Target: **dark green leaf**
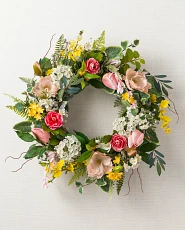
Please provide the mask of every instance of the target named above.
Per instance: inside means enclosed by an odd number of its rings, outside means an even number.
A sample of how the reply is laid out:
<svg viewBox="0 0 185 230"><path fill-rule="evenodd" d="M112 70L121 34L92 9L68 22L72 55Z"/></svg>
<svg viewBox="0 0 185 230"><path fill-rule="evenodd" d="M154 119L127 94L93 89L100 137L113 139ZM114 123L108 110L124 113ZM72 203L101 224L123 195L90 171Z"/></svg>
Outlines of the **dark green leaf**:
<svg viewBox="0 0 185 230"><path fill-rule="evenodd" d="M162 82L167 83L171 83L173 81L169 80L159 80Z"/></svg>
<svg viewBox="0 0 185 230"><path fill-rule="evenodd" d="M156 155L157 153L160 157L164 157L164 155L158 151L156 150L155 149Z"/></svg>
<svg viewBox="0 0 185 230"><path fill-rule="evenodd" d="M80 136L85 139L87 143L89 142L89 138L84 134L80 132L74 131L78 136Z"/></svg>
<svg viewBox="0 0 185 230"><path fill-rule="evenodd" d="M160 177L161 173L161 167L159 163L157 161L157 165L156 165L158 174Z"/></svg>
<svg viewBox="0 0 185 230"><path fill-rule="evenodd" d="M167 84L164 83L164 86L170 89L174 89L172 87Z"/></svg>
<svg viewBox="0 0 185 230"><path fill-rule="evenodd" d="M20 102L19 102L15 104L15 108L19 111L22 112L20 111L24 111L24 104Z"/></svg>
<svg viewBox="0 0 185 230"><path fill-rule="evenodd" d="M161 92L161 90L160 83L155 80L157 79L154 79L154 85L157 91L160 92Z"/></svg>
<svg viewBox="0 0 185 230"><path fill-rule="evenodd" d="M82 183L77 181L75 183L76 188L77 187L78 187L82 186Z"/></svg>
<svg viewBox="0 0 185 230"><path fill-rule="evenodd" d="M156 134L152 129L153 128L150 128L146 130L146 131L145 137L148 141L149 142L157 144L159 143L159 141Z"/></svg>
<svg viewBox="0 0 185 230"><path fill-rule="evenodd" d="M149 152L153 150L157 147L159 146L153 143L147 143L140 146L140 151L143 152Z"/></svg>
<svg viewBox="0 0 185 230"><path fill-rule="evenodd" d="M165 167L159 160L159 163L162 169L165 171Z"/></svg>
<svg viewBox="0 0 185 230"><path fill-rule="evenodd" d="M99 178L101 179L97 179L96 184L95 182L96 185L102 187L100 186L104 186L108 183L103 179L105 178Z"/></svg>
<svg viewBox="0 0 185 230"><path fill-rule="evenodd" d="M135 46L139 45L139 40L137 39L135 40L134 41L134 45L137 45Z"/></svg>
<svg viewBox="0 0 185 230"><path fill-rule="evenodd" d="M104 88L105 89L106 88L104 84L100 81L99 80L91 79L93 80L89 80L88 83L89 83L94 87L99 89Z"/></svg>
<svg viewBox="0 0 185 230"><path fill-rule="evenodd" d="M168 92L164 86L162 86L162 90L165 95L168 96Z"/></svg>
<svg viewBox="0 0 185 230"><path fill-rule="evenodd" d="M156 78L166 78L168 76L164 75L155 75Z"/></svg>
<svg viewBox="0 0 185 230"><path fill-rule="evenodd" d="M43 59L40 59L40 63L39 61L42 70L44 71L48 71L47 70L52 68L52 66L51 62L49 58L44 57Z"/></svg>
<svg viewBox="0 0 185 230"><path fill-rule="evenodd" d="M28 133L24 133L17 131L16 132L19 137L20 138L26 142L33 142L35 139L32 135Z"/></svg>
<svg viewBox="0 0 185 230"><path fill-rule="evenodd" d="M158 156L156 156L160 163L161 162L162 164L166 164L164 160Z"/></svg>
<svg viewBox="0 0 185 230"><path fill-rule="evenodd" d="M79 188L79 193L82 194L83 192L83 187L81 185Z"/></svg>
<svg viewBox="0 0 185 230"><path fill-rule="evenodd" d="M93 152L91 151L87 151L83 153L80 155L80 156L77 160L77 162L82 162L88 159L92 156Z"/></svg>
<svg viewBox="0 0 185 230"><path fill-rule="evenodd" d="M40 156L41 157L46 150L47 149L41 146L34 146L30 148L29 149L24 157L25 159L29 159L33 158L37 156Z"/></svg>
<svg viewBox="0 0 185 230"><path fill-rule="evenodd" d="M112 135L106 135L102 138L102 142L106 144L111 141L112 137Z"/></svg>
<svg viewBox="0 0 185 230"><path fill-rule="evenodd" d="M55 146L59 144L60 140L57 139L53 137L51 139L50 137L49 143L50 145Z"/></svg>
<svg viewBox="0 0 185 230"><path fill-rule="evenodd" d="M24 121L19 123L18 122L15 126L14 124L13 130L14 129L21 132L25 132L26 133L31 132L31 128L32 122L30 121Z"/></svg>

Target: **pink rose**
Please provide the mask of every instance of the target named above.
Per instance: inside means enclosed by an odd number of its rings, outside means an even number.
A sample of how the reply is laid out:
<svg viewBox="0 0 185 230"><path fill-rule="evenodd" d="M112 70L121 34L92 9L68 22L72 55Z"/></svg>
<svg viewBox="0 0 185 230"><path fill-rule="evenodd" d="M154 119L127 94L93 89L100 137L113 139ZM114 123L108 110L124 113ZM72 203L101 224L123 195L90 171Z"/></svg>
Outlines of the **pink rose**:
<svg viewBox="0 0 185 230"><path fill-rule="evenodd" d="M114 134L112 137L111 142L110 141L111 146L116 152L120 152L122 150L127 147L127 140L125 136L122 136L118 134Z"/></svg>
<svg viewBox="0 0 185 230"><path fill-rule="evenodd" d="M32 132L34 135L41 143L45 144L49 141L50 137L50 134L41 128L32 128Z"/></svg>
<svg viewBox="0 0 185 230"><path fill-rule="evenodd" d="M87 166L88 176L91 177L95 177L100 178L105 174L108 172L111 172L113 167L112 164L111 158L105 154L97 151L95 151L90 160L88 165Z"/></svg>
<svg viewBox="0 0 185 230"><path fill-rule="evenodd" d="M50 129L54 130L62 126L63 124L63 116L61 114L54 111L49 111L51 112L48 112L45 118L45 122L46 124Z"/></svg>
<svg viewBox="0 0 185 230"><path fill-rule="evenodd" d="M105 86L111 89L116 90L117 90L117 93L122 94L123 92L123 83L118 77L115 73L108 72L110 73L107 73L103 76L102 81Z"/></svg>
<svg viewBox="0 0 185 230"><path fill-rule="evenodd" d="M86 60L86 71L90 73L91 74L97 74L100 70L100 66L99 62L95 59L93 58L89 58L91 59Z"/></svg>
<svg viewBox="0 0 185 230"><path fill-rule="evenodd" d="M151 88L151 84L149 83L148 82L144 72L140 73L142 72L137 72L130 68L126 71L125 81L127 88L131 90L135 89L140 91L143 92L147 93L149 88Z"/></svg>
<svg viewBox="0 0 185 230"><path fill-rule="evenodd" d="M39 83L38 81L33 88L33 94L34 92L35 96L40 97L45 93L49 95L50 96L54 96L56 95L58 90L59 90L59 86L56 83L52 82L51 77L50 75L45 77L40 77Z"/></svg>
<svg viewBox="0 0 185 230"><path fill-rule="evenodd" d="M134 130L136 131L131 132L128 138L128 147L131 148L135 148L139 146L143 143L144 139L144 134L138 130Z"/></svg>

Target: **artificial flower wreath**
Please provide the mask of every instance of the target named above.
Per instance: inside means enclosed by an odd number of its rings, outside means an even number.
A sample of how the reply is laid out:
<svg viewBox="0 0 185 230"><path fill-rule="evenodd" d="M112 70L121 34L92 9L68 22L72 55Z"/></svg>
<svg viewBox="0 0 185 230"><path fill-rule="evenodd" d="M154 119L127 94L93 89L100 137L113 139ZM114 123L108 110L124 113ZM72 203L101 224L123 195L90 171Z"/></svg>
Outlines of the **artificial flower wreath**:
<svg viewBox="0 0 185 230"><path fill-rule="evenodd" d="M166 134L170 133L169 123L171 119L166 113L166 109L176 112L174 104L169 102L168 93L167 89L173 89L170 85L171 81L166 79L165 75L152 75L146 70L142 70L141 65L146 63L135 48L139 43L139 39L130 44L126 41L122 41L120 46L115 46L105 47L105 32L103 31L100 37L93 42L91 41L83 45L81 43L83 31L81 31L76 39L69 42L62 35L57 42L54 53L49 59L46 55L33 65L34 75L33 79L27 78L19 78L27 84L27 89L22 94L26 96L24 101L9 95L17 103L13 106L6 106L26 119L13 127L18 137L27 142L34 142L24 155L26 162L38 157L39 164L45 168L45 175L43 181L45 187L55 179L61 176L63 172L67 173L70 172L72 176L69 185L73 183L78 187L80 193L82 193L84 186L94 183L106 192L111 192L116 185L118 195L120 193L124 180L125 174L131 170L130 179L135 169L136 170L142 183L138 168L142 161L148 164L150 168L155 165L159 176L165 168L164 155L158 151L159 141L155 131L160 122ZM102 137L96 137L90 140L85 134L75 131L71 134L65 127L64 122L67 118L69 110L68 103L72 97L79 93L89 85L99 89L103 89L109 94L116 95L114 106L120 108L118 117L113 123L113 133ZM85 181L80 180L85 177Z"/></svg>

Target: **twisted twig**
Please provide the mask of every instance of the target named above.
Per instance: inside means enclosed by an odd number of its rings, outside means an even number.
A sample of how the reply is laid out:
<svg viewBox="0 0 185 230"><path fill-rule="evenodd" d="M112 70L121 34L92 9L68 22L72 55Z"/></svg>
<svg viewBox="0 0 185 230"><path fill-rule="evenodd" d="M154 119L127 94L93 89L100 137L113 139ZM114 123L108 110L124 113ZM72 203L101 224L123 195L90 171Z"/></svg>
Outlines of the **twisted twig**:
<svg viewBox="0 0 185 230"><path fill-rule="evenodd" d="M45 58L49 52L51 48L51 45L53 38L56 34L53 34L51 40L50 39L50 44L49 48L47 52L44 56Z"/></svg>
<svg viewBox="0 0 185 230"><path fill-rule="evenodd" d="M18 159L20 159L23 154L27 152L22 152L24 153L20 153L22 154L18 157L8 156L5 160L6 163L7 159L11 158L15 160Z"/></svg>
<svg viewBox="0 0 185 230"><path fill-rule="evenodd" d="M129 190L127 194L123 195L125 196L129 195L130 191L130 181L132 176L134 172L133 168L132 170L132 174L131 172L128 182L128 186Z"/></svg>
<svg viewBox="0 0 185 230"><path fill-rule="evenodd" d="M137 172L140 180L141 190L144 194L142 181L139 171L139 169L137 167Z"/></svg>
<svg viewBox="0 0 185 230"><path fill-rule="evenodd" d="M29 159L21 165L21 167L14 171L11 172L17 172L22 169L22 167L29 161L33 159Z"/></svg>

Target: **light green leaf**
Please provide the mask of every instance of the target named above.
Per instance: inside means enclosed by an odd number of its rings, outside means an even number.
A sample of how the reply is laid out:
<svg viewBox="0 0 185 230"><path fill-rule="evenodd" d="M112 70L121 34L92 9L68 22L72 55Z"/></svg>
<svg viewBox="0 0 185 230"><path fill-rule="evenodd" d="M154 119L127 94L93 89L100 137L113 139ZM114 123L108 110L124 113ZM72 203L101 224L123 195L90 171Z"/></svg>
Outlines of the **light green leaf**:
<svg viewBox="0 0 185 230"><path fill-rule="evenodd" d="M88 79L95 79L100 78L100 76L95 74L91 74L86 72L84 75L85 78Z"/></svg>
<svg viewBox="0 0 185 230"><path fill-rule="evenodd" d="M77 160L77 162L82 162L88 159L92 156L93 152L91 151L87 151L83 153L80 155L80 156Z"/></svg>

